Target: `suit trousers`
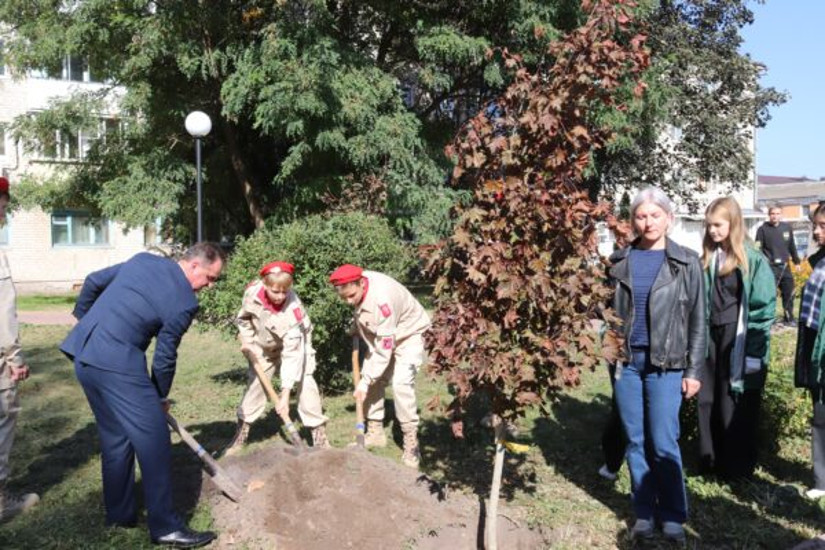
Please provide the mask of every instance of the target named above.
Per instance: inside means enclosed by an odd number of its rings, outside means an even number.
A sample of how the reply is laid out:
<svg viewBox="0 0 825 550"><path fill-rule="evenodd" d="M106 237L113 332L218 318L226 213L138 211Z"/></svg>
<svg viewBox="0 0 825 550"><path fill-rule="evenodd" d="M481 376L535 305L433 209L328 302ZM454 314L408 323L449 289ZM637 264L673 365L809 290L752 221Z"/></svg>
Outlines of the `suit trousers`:
<svg viewBox="0 0 825 550"><path fill-rule="evenodd" d="M136 521L135 476L135 456L140 467L150 534L154 539L183 528L184 524L174 511L171 475L171 446L169 430L157 390L148 375L144 377L127 375L112 371L99 369L75 360L75 373L84 391L97 423L102 456L102 475L107 524L127 524Z"/></svg>

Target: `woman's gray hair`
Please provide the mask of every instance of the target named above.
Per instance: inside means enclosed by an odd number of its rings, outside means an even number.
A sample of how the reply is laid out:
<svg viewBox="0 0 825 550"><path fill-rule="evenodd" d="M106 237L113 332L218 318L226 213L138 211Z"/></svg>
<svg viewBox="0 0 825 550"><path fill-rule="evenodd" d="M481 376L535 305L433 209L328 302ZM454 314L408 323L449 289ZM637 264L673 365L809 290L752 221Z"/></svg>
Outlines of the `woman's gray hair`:
<svg viewBox="0 0 825 550"><path fill-rule="evenodd" d="M668 196L658 187L650 186L643 189L637 193L632 202L630 208L630 219L633 220L635 216L635 212L640 205L646 202L650 202L658 206L667 213L668 216L672 218L674 215L674 210L672 202Z"/></svg>

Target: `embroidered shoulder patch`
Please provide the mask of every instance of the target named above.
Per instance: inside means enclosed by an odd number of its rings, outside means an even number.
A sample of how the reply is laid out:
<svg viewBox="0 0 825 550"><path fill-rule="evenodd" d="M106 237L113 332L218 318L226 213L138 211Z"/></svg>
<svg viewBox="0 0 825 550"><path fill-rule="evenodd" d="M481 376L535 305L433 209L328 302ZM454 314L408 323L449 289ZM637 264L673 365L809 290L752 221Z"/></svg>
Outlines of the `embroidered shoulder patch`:
<svg viewBox="0 0 825 550"><path fill-rule="evenodd" d="M379 308L383 317L390 317L391 313L391 312L390 308L388 304L380 304Z"/></svg>
<svg viewBox="0 0 825 550"><path fill-rule="evenodd" d="M300 307L296 307L293 309L293 313L298 323L302 322L303 318L303 313Z"/></svg>
<svg viewBox="0 0 825 550"><path fill-rule="evenodd" d="M381 342L382 348L385 350L392 350L393 348L394 341L393 337L384 337Z"/></svg>

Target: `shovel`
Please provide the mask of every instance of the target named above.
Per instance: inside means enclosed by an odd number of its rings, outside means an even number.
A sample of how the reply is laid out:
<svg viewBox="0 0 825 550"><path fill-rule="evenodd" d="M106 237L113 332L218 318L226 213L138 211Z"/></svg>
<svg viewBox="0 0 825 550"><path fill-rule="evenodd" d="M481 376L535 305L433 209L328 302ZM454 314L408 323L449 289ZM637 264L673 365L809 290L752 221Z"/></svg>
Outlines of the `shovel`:
<svg viewBox="0 0 825 550"><path fill-rule="evenodd" d="M365 423L363 405L361 401L356 400L356 446L359 448L365 448ZM357 387L360 381L360 364L359 360L360 344L360 337L355 334L352 338L352 371L354 386Z"/></svg>
<svg viewBox="0 0 825 550"><path fill-rule="evenodd" d="M207 472L214 483L227 497L238 503L245 492L215 460L194 438L189 432L179 425L175 418L167 413L167 422L174 431L178 433L180 437L195 453L203 462Z"/></svg>
<svg viewBox="0 0 825 550"><path fill-rule="evenodd" d="M251 364L265 392L270 400L276 408L276 412L280 410L280 400L273 388L269 379L254 352L250 348L242 347L241 351L247 358ZM284 423L293 446L300 450L304 450L306 446L299 434L297 428L290 418L288 411L283 413L277 412Z"/></svg>

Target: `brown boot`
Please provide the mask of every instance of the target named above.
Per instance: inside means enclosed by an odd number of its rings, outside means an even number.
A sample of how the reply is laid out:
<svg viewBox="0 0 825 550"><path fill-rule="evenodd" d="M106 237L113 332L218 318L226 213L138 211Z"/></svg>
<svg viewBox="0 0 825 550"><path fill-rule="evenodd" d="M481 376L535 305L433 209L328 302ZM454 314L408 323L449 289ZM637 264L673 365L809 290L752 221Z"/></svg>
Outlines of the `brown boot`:
<svg viewBox="0 0 825 550"><path fill-rule="evenodd" d="M367 430L365 436L365 447L376 447L383 448L387 446L387 439L382 420L367 420Z"/></svg>
<svg viewBox="0 0 825 550"><path fill-rule="evenodd" d="M0 523L7 521L21 513L25 512L37 505L40 499L38 495L34 493L27 493L19 495L14 494L8 491L5 486L5 481L0 482Z"/></svg>
<svg viewBox="0 0 825 550"><path fill-rule="evenodd" d="M322 424L318 426L311 429L313 445L313 447L318 448L325 449L332 448L328 440L325 429L325 425Z"/></svg>
<svg viewBox="0 0 825 550"><path fill-rule="evenodd" d="M401 427L403 435L403 448L402 461L406 466L417 469L420 464L420 453L417 433L418 427L416 423L403 423Z"/></svg>
<svg viewBox="0 0 825 550"><path fill-rule="evenodd" d="M243 448L246 443L248 436L251 424L247 423L242 420L238 420L236 432L232 440L225 449L223 454L226 456L231 456L236 454Z"/></svg>

